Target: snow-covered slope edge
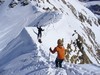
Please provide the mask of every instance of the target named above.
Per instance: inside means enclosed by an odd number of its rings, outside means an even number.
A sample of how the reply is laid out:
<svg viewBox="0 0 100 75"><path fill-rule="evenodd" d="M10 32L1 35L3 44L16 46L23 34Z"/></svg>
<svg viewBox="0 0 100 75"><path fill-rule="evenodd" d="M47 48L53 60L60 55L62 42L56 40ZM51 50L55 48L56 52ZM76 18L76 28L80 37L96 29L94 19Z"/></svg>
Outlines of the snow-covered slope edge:
<svg viewBox="0 0 100 75"><path fill-rule="evenodd" d="M34 33L33 29L35 30L35 29L30 27L31 28L25 28L17 38L10 43L10 44L15 43L15 46L17 42L18 43L20 44L21 42L21 45L17 46L16 45L14 49L13 47L13 51L15 52L9 52L9 53L4 56L7 56L6 55L10 57L6 57L6 60L7 61L4 61L0 62L0 74L3 75L38 75L36 74L41 75L41 74L46 75L57 75L61 74L66 75L81 75L79 74L88 75L86 74L92 75L96 74L96 72L99 73L96 70L95 72L93 71L92 70L90 71L84 68L79 67L81 66L73 65L69 64L65 62L63 64L64 68L60 69L56 69L54 66L54 63L49 60L49 58L46 58L45 53L41 48L42 47L38 48L39 43L36 41L37 37L32 37L36 35L36 33ZM20 47L22 44L23 48ZM5 58L3 55L3 59ZM98 68L97 70L99 70ZM17 39L19 40L16 40Z"/></svg>
<svg viewBox="0 0 100 75"><path fill-rule="evenodd" d="M47 24L51 23L48 21L53 18L56 19L51 21L53 22L52 23L56 20L59 20L54 17L58 15L58 12L57 15L55 11L52 12L52 10L49 14L49 12L45 12L37 11L39 10L35 7L37 6L33 6L30 4L26 6L17 5L15 8L9 8L8 6L12 0L6 0L0 7L0 22L1 20L0 25L0 42L1 40L0 45L0 51L3 50L4 46L5 48L9 42L18 36L24 27L29 26L33 26L37 24L38 24L39 21L45 17L46 19L46 21L43 22L44 26L46 24ZM46 16L51 16L48 18L46 18ZM41 21L40 24L42 24ZM46 23L44 25L44 22ZM6 38L7 37L9 38Z"/></svg>

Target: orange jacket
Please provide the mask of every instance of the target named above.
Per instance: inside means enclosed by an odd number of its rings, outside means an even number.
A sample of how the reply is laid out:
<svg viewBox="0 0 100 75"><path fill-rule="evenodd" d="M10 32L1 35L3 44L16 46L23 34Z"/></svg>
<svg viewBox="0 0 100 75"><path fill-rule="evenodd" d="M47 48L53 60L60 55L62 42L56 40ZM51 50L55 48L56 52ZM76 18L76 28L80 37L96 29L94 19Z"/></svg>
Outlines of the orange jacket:
<svg viewBox="0 0 100 75"><path fill-rule="evenodd" d="M65 48L62 46L58 46L53 49L55 50L49 50L53 53L57 52L57 58L60 59L64 59L65 55Z"/></svg>

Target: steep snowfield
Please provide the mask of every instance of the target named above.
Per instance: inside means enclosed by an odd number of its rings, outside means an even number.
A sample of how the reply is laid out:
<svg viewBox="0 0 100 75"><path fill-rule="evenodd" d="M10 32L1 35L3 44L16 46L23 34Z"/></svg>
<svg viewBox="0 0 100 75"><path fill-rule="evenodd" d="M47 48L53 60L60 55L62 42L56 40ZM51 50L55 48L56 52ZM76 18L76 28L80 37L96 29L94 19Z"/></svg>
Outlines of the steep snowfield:
<svg viewBox="0 0 100 75"><path fill-rule="evenodd" d="M5 4L4 2L4 4L0 6L0 42L1 40L0 45L0 49L2 50L5 46L6 48L6 45L20 33L22 29L30 23L35 19L36 15L34 15L35 13L34 9L35 10L37 10L33 7L32 9L32 6L28 5L30 6L24 7L17 7L14 9L10 9L8 6L10 0L8 0L8 2L7 0Z"/></svg>
<svg viewBox="0 0 100 75"><path fill-rule="evenodd" d="M0 75L98 75L100 74L99 69L100 71L100 66L95 66L99 64L98 63L96 59L92 56L91 56L84 45L85 51L88 55L90 59L91 61L92 59L93 64L97 64L95 65L80 65L71 64L67 63L64 61L62 69L58 68L55 68L54 63L55 57L56 59L56 54L54 55L50 53L48 49L51 47L53 48L57 45L56 43L57 39L62 38L64 39L64 46L67 47L67 43L68 43L76 39L78 37L76 36L72 37L72 35L74 32L74 30L77 30L78 33L83 36L87 44L93 47L94 54L96 53L95 51L95 47L91 43L86 33L85 32L84 27L87 27L91 29L95 34L95 40L98 45L100 45L100 39L99 41L100 34L99 36L100 28L100 27L94 23L93 19L97 19L94 14L83 6L77 1L71 0L67 0L67 5L66 5L61 1L56 0L54 1L49 1L53 4L48 4L48 2L40 3L40 8L36 7L36 3L32 2L32 5L30 4L24 7L19 5L13 8L8 8L8 4L10 3L10 0L6 0L5 3L0 6L0 16L0 42L0 47L1 51L0 56ZM36 26L43 26L43 28L45 31L43 33L42 40L42 44L39 43L37 39L37 30ZM88 23L85 21L86 22L82 22L75 16L79 16L79 11L92 21L92 26ZM59 10L55 11L46 11L42 10L42 7L48 7L52 8L52 5L56 5L54 6ZM91 70L90 67L92 68L94 69L92 70ZM72 7L72 6L75 8L74 10ZM93 40L94 44L96 43ZM91 66L89 67L86 66Z"/></svg>
<svg viewBox="0 0 100 75"><path fill-rule="evenodd" d="M49 24L49 20L54 18L55 20L52 20L52 23L56 20L59 20L55 18L58 18L54 16L57 15L56 12L52 12L48 13L48 12L43 13L37 10L35 6L29 5L24 7L19 5L17 6L13 9L14 8L9 8L8 5L11 1L12 0L7 0L9 1L5 1L5 3L0 6L0 11L1 9L0 14L0 22L1 20L0 27L0 42L1 40L0 45L0 50L2 50L5 46L6 48L6 45L20 33L25 26L33 26L39 23L37 22L44 17L45 17L45 19L47 20L43 22L42 20L43 24L44 24L44 22L46 23L45 24ZM49 16L52 15L51 17L47 19L46 16ZM41 21L40 23L42 25ZM6 37L9 36L8 38Z"/></svg>

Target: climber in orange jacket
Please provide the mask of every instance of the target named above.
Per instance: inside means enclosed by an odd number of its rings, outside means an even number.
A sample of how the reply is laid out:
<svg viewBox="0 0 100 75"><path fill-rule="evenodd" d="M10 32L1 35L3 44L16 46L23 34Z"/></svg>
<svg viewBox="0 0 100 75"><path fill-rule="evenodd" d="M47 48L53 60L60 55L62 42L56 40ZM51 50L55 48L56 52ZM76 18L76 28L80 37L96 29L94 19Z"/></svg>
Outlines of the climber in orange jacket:
<svg viewBox="0 0 100 75"><path fill-rule="evenodd" d="M63 41L60 39L58 39L57 44L58 44L57 47L55 47L53 51L50 46L50 49L49 49L51 53L53 53L57 52L57 57L55 61L56 67L60 67L61 68L62 67L62 63L64 59L65 55L65 48L63 46Z"/></svg>

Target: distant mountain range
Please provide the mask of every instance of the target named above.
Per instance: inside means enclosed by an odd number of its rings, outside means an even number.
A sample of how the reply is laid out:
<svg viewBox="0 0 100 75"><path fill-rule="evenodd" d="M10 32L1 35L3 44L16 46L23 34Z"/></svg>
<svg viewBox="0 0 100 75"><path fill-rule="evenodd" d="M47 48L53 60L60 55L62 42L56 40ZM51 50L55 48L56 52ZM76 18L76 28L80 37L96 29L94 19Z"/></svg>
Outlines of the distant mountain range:
<svg viewBox="0 0 100 75"><path fill-rule="evenodd" d="M100 1L100 0L78 0L81 1Z"/></svg>
<svg viewBox="0 0 100 75"><path fill-rule="evenodd" d="M100 15L100 5L93 5L88 8L96 14Z"/></svg>
<svg viewBox="0 0 100 75"><path fill-rule="evenodd" d="M100 0L80 0L78 1L85 2L85 6L88 8L100 18Z"/></svg>

